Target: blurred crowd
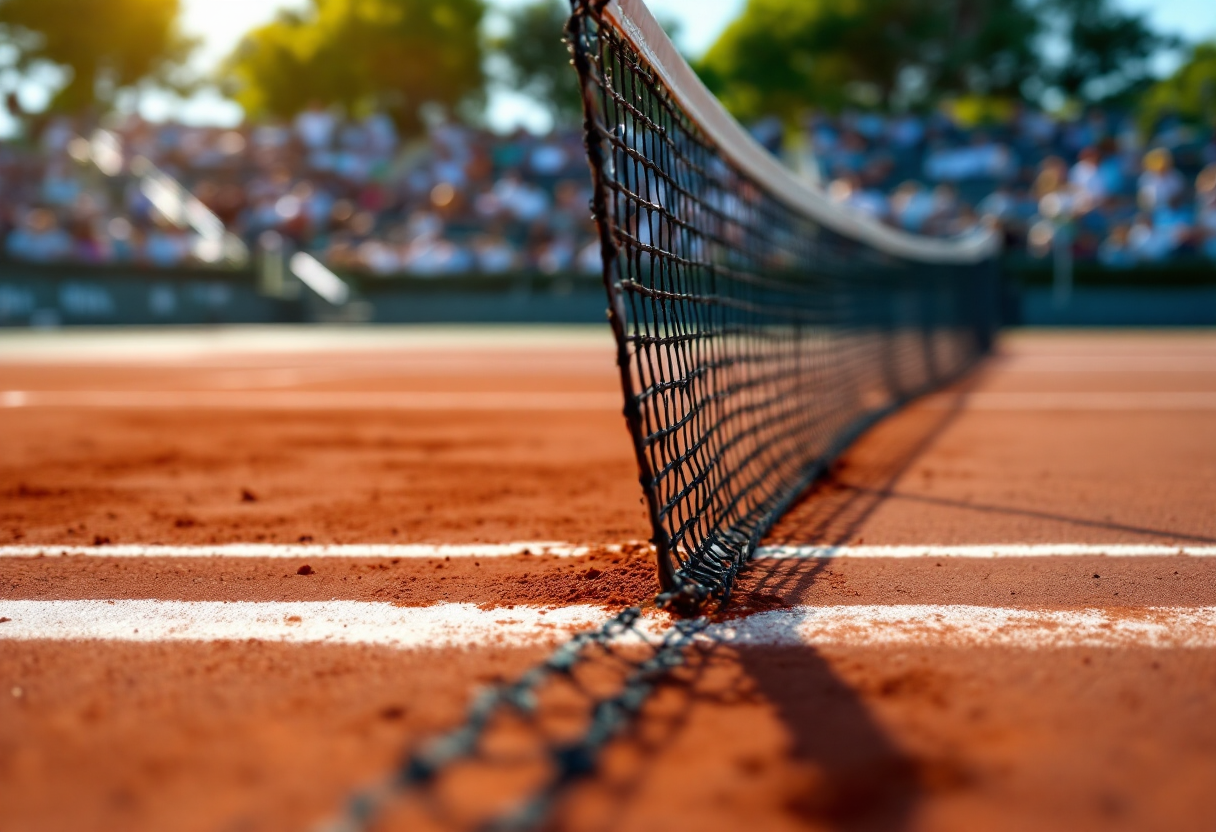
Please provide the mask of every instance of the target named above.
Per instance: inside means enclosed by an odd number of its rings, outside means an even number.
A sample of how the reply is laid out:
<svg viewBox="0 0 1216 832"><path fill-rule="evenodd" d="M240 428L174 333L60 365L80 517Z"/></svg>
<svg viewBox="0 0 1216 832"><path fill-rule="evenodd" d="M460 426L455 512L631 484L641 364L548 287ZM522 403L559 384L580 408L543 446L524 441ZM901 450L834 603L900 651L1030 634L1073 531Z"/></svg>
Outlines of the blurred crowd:
<svg viewBox="0 0 1216 832"><path fill-rule="evenodd" d="M273 243L309 252L336 269L428 276L475 273L599 271L599 250L590 216L590 181L580 136L570 131L538 137L522 132L504 137L454 124L436 125L421 141L401 142L389 118L375 115L358 121L343 120L317 106L300 114L292 124L250 126L231 130L148 123L134 118L110 129L120 156L113 176L102 175L94 164L91 145L67 118L51 124L34 147L0 146L0 228L7 256L23 260L101 263L130 262L169 267L209 259L197 233L170 223L138 176L125 175L149 163L181 184L251 248Z"/></svg>
<svg viewBox="0 0 1216 832"><path fill-rule="evenodd" d="M430 276L477 273L598 271L599 249L589 217L590 182L578 132L498 135L447 122L431 128L425 138L404 142L382 114L351 121L314 106L289 123L226 129L154 124L133 118L112 127L118 159L108 177L100 172L89 143L70 119L51 120L33 144L0 144L0 236L7 257L37 262L134 263L168 268L213 259L215 248L203 245L196 231L169 222L130 168L143 159L179 182L251 249L275 240L312 253L335 269ZM1025 108L997 124L970 129L941 114L886 117L868 112L809 117L803 132L804 156L816 165L832 199L909 232L939 236L957 235L984 221L1000 223L1012 250L1040 258L1065 245L1076 258L1119 268L1183 258L1216 258L1216 136L1168 122L1147 139L1132 121L1097 109L1067 121ZM775 146L785 139L780 128L762 124L755 129L762 142Z"/></svg>
<svg viewBox="0 0 1216 832"><path fill-rule="evenodd" d="M944 115L884 117L867 113L809 119L804 131L831 198L909 232L946 236L961 233L978 222L995 222L1004 230L1010 251L1043 258L1062 246L1078 260L1096 260L1114 269L1197 257L1216 261L1216 133L1165 120L1148 139L1133 119L1096 109L1068 121L1026 108L997 124L967 130Z"/></svg>

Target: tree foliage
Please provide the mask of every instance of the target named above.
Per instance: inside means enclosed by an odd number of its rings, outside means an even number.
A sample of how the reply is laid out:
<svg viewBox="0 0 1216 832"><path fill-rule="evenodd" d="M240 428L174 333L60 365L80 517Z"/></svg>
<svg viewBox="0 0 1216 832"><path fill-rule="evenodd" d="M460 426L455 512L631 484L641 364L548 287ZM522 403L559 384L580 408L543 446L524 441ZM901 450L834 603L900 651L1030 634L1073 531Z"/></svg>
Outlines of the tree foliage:
<svg viewBox="0 0 1216 832"><path fill-rule="evenodd" d="M502 79L514 89L527 95L546 108L557 124L574 124L581 119L581 99L576 75L570 64L570 55L563 40L565 23L569 15L569 3L562 0L537 0L506 11L508 30L504 36L494 39L492 46L505 60L507 76Z"/></svg>
<svg viewBox="0 0 1216 832"><path fill-rule="evenodd" d="M1178 45L1177 39L1153 31L1144 14L1116 9L1110 0L1043 0L1041 15L1064 42L1066 49L1057 61L1049 61L1044 80L1046 86L1056 88L1071 100L1086 103L1100 103L1123 100L1143 91L1153 80L1150 61L1160 50Z"/></svg>
<svg viewBox="0 0 1216 832"><path fill-rule="evenodd" d="M748 119L770 112L791 118L811 103L832 108L858 103L893 107L916 106L948 93L1014 94L1037 64L1033 43L1040 30L1039 19L1017 0L971 0L949 4L936 0L750 0L741 16L731 24L700 62L697 70L734 113Z"/></svg>
<svg viewBox="0 0 1216 832"><path fill-rule="evenodd" d="M1110 0L792 0L749 0L742 14L713 45L697 69L735 114L748 119L771 112L790 117L812 104L832 108L861 104L897 109L928 104L947 96L982 96L1038 100L1051 89L1080 104L1128 100L1151 83L1150 58L1177 41L1153 31L1142 14L1118 10Z"/></svg>
<svg viewBox="0 0 1216 832"><path fill-rule="evenodd" d="M526 95L548 111L556 124L569 126L580 122L582 117L582 103L576 74L571 65L570 53L564 41L565 26L570 13L570 0L532 0L505 11L507 32L491 40L490 47L497 56L503 58L505 73L501 80L513 89ZM669 38L677 39L680 31L678 21L660 15L657 20Z"/></svg>
<svg viewBox="0 0 1216 832"><path fill-rule="evenodd" d="M1188 59L1171 77L1156 84L1146 94L1142 109L1147 120L1151 122L1165 115L1176 115L1195 123L1205 123L1216 128L1216 41L1194 46Z"/></svg>
<svg viewBox="0 0 1216 832"><path fill-rule="evenodd" d="M23 74L48 64L67 70L68 80L51 101L52 110L74 112L111 107L117 94L148 79L173 86L182 82L182 66L196 42L183 36L179 28L180 0L0 0L0 41L12 49L12 67Z"/></svg>
<svg viewBox="0 0 1216 832"><path fill-rule="evenodd" d="M387 110L402 127L410 131L420 126L427 105L440 105L450 112L480 100L484 87L480 25L485 10L482 0L314 0L304 13L281 13L274 21L250 32L221 68L225 88L252 117L290 117L314 101L342 107L355 114L377 108Z"/></svg>

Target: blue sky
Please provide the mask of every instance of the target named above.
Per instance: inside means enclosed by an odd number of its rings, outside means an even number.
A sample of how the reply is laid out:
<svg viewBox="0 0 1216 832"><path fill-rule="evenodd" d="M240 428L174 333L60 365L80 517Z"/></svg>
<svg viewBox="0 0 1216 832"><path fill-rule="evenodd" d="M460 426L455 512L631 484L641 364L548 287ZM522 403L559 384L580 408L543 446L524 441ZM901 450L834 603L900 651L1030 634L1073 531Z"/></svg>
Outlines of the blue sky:
<svg viewBox="0 0 1216 832"><path fill-rule="evenodd" d="M302 7L307 0L184 0L185 26L188 31L202 37L204 44L194 59L200 68L210 68L234 46L244 31L271 18L278 7ZM687 53L698 54L708 47L727 24L743 7L745 0L649 0L650 6L661 16L673 18L680 23L681 46ZM1216 39L1216 7L1211 0L1118 0L1124 7L1147 12L1160 29L1178 34L1189 40ZM143 103L145 114L154 118L177 117L196 122L232 123L240 118L239 108L214 96L204 94L184 103L162 96L147 96ZM503 90L492 95L490 117L495 126L506 127L518 122L536 128L544 127L544 116L526 100ZM495 9L507 8L524 0L488 0ZM27 89L31 105L38 91ZM0 134L7 126L0 120Z"/></svg>

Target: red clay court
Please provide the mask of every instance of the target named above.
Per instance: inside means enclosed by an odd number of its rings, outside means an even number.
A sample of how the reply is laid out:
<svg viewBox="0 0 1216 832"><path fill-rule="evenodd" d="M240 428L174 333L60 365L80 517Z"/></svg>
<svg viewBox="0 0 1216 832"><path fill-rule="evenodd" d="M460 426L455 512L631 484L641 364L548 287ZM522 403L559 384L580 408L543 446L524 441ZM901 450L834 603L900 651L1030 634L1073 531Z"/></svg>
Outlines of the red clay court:
<svg viewBox="0 0 1216 832"><path fill-rule="evenodd" d="M5 830L306 830L333 818L349 794L383 780L406 748L455 726L480 686L519 677L570 634L655 595L656 577L608 331L598 328L294 330L5 334L0 346L0 826ZM737 586L731 614L714 624L646 703L631 729L608 745L599 770L560 799L552 822L559 829L1210 829L1216 811L1216 559L1216 337L1208 333L1015 332L964 382L910 405L866 434L776 528ZM506 726L490 758L453 774L422 807L397 800L382 828L464 828L488 808L519 799L538 776L529 732ZM573 731L584 720L577 697L555 694L553 732ZM619 682L608 655L590 660L584 683L606 689ZM650 611L644 626L661 631L668 619Z"/></svg>

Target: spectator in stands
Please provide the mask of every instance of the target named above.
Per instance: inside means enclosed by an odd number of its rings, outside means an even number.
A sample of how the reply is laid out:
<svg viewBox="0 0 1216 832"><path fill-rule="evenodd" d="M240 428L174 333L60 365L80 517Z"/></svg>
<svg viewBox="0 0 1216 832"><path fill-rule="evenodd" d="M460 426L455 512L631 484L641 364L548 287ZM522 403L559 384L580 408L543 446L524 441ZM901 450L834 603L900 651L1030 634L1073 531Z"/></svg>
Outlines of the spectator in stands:
<svg viewBox="0 0 1216 832"><path fill-rule="evenodd" d="M1005 223L1011 222L1015 217L1017 202L1011 187L1007 185L1000 185L997 189L980 201L977 207L980 217L990 217L1000 222Z"/></svg>
<svg viewBox="0 0 1216 832"><path fill-rule="evenodd" d="M914 233L922 233L926 230L935 211L935 207L932 195L917 181L907 181L900 185L893 195L891 202L892 217L896 225L906 231Z"/></svg>
<svg viewBox="0 0 1216 832"><path fill-rule="evenodd" d="M183 229L173 225L158 215L155 219L152 228L147 232L144 243L143 254L149 264L163 268L180 266L190 259L193 248L193 237Z"/></svg>
<svg viewBox="0 0 1216 832"><path fill-rule="evenodd" d="M1014 120L1015 133L1026 148L1047 148L1053 144L1058 134L1057 122L1048 114L1020 104Z"/></svg>
<svg viewBox="0 0 1216 832"><path fill-rule="evenodd" d="M1099 178L1103 185L1106 197L1125 194L1128 190L1128 178L1125 173L1125 166L1123 161L1119 156L1118 147L1114 138L1104 138L1096 147L1099 158L1097 167Z"/></svg>
<svg viewBox="0 0 1216 832"><path fill-rule="evenodd" d="M1173 240L1173 252L1190 246L1193 240L1195 217L1193 205L1180 192L1169 200L1168 204L1157 207L1152 213L1154 227Z"/></svg>
<svg viewBox="0 0 1216 832"><path fill-rule="evenodd" d="M556 274L570 271L573 267L576 254L575 243L572 237L565 235L550 235L539 244L536 259L537 266L541 272L548 274Z"/></svg>
<svg viewBox="0 0 1216 832"><path fill-rule="evenodd" d="M273 231L338 268L362 269L388 275L415 268L435 276L471 269L484 272L598 270L599 242L589 215L590 184L577 130L536 137L521 131L502 137L449 121L432 126L425 140L402 150L391 121L382 113L351 121L314 104L288 125L269 123L232 130L151 123L130 116L114 126L124 172L105 184L88 165L72 119L54 118L32 145L0 144L0 233L7 256L83 262L140 262L172 268L195 258L195 235L161 221L130 169L140 155L178 179L220 218L227 229L254 245L264 231ZM1000 222L1010 249L1046 254L1061 220L1073 230L1073 255L1118 265L1202 254L1216 258L1216 166L1216 140L1211 131L1189 138L1174 119L1146 142L1132 116L1092 108L1080 119L1059 118L1024 107L1008 123L972 128L943 113L886 116L876 113L812 114L803 123L819 174L835 202L913 233L955 235L986 217ZM722 195L721 210L742 220L756 195L735 188ZM652 183L648 199L674 205L674 191L662 183ZM643 217L633 232L649 245L660 222ZM771 121L759 126L775 143L780 134ZM738 236L743 230L732 223L723 233Z"/></svg>
<svg viewBox="0 0 1216 832"><path fill-rule="evenodd" d="M1174 166L1172 154L1164 148L1155 148L1144 155L1143 172L1139 177L1138 188L1138 200L1142 210L1151 211L1161 206L1169 204L1173 199L1182 194L1185 188L1185 182Z"/></svg>
<svg viewBox="0 0 1216 832"><path fill-rule="evenodd" d="M296 118L294 124L294 132L307 151L313 154L323 153L332 147L337 124L335 116L320 101L314 100Z"/></svg>
<svg viewBox="0 0 1216 832"><path fill-rule="evenodd" d="M536 176L548 179L556 178L566 169L569 159L565 150L556 136L552 136L537 144L530 152L528 165L529 171Z"/></svg>
<svg viewBox="0 0 1216 832"><path fill-rule="evenodd" d="M1196 223L1197 245L1204 254L1211 259L1216 260L1216 161L1201 171L1196 180Z"/></svg>
<svg viewBox="0 0 1216 832"><path fill-rule="evenodd" d="M1109 268L1121 269L1130 268L1136 265L1137 259L1131 248L1129 240L1130 226L1126 224L1119 224L1114 227L1108 237L1100 244L1097 254L1098 261Z"/></svg>
<svg viewBox="0 0 1216 832"><path fill-rule="evenodd" d="M947 184L941 184L936 187L932 194L932 213L929 218L926 227L930 233L939 236L947 236L952 233L951 229L956 228L962 207L957 190L954 186Z"/></svg>
<svg viewBox="0 0 1216 832"><path fill-rule="evenodd" d="M111 254L107 239L98 234L93 218L84 214L73 219L69 231L72 241L71 259L75 262L90 264L97 264L108 262L111 258Z"/></svg>
<svg viewBox="0 0 1216 832"><path fill-rule="evenodd" d="M577 258L578 271L585 274L600 274L603 268L601 244L599 240L594 240L586 244L579 252Z"/></svg>
<svg viewBox="0 0 1216 832"><path fill-rule="evenodd" d="M980 215L969 205L962 203L953 215L943 218L940 228L941 234L948 237L965 234L976 229L980 222Z"/></svg>
<svg viewBox="0 0 1216 832"><path fill-rule="evenodd" d="M579 180L565 179L558 182L554 190L554 206L548 217L548 225L554 232L572 237L577 236L581 233L589 235L595 232L590 220L590 212L589 207L591 196L590 188L586 187Z"/></svg>
<svg viewBox="0 0 1216 832"><path fill-rule="evenodd" d="M887 136L892 146L898 151L905 152L914 150L920 146L925 137L925 127L923 121L915 115L907 114L889 120L888 125Z"/></svg>
<svg viewBox="0 0 1216 832"><path fill-rule="evenodd" d="M401 272L405 263L408 251L407 247L394 240L392 235L386 235L385 239L368 239L361 243L356 250L356 261L357 265L374 274L381 275L391 275Z"/></svg>
<svg viewBox="0 0 1216 832"><path fill-rule="evenodd" d="M1103 155L1097 146L1090 146L1080 152L1078 161L1071 168L1068 175L1068 182L1075 189L1079 202L1087 208L1098 205L1111 194L1110 186L1102 171Z"/></svg>
<svg viewBox="0 0 1216 832"><path fill-rule="evenodd" d="M107 244L111 262L130 263L135 262L142 257L143 239L142 231L138 229L125 217L113 217L106 225L106 232Z"/></svg>
<svg viewBox="0 0 1216 832"><path fill-rule="evenodd" d="M862 186L861 177L854 173L850 173L833 180L828 186L828 196L832 201L879 220L885 220L889 215L889 205L885 196L877 192L865 190Z"/></svg>
<svg viewBox="0 0 1216 832"><path fill-rule="evenodd" d="M45 204L53 206L70 206L82 194L82 184L78 177L74 176L68 158L56 158L48 165L43 179L41 191L41 201Z"/></svg>
<svg viewBox="0 0 1216 832"><path fill-rule="evenodd" d="M402 265L407 272L430 278L447 274L460 274L472 271L476 260L471 252L440 235L428 234L417 237L408 244L405 250Z"/></svg>
<svg viewBox="0 0 1216 832"><path fill-rule="evenodd" d="M518 221L529 222L538 219L545 213L549 206L548 198L541 189L524 180L518 170L510 170L494 184L492 193L500 207Z"/></svg>
<svg viewBox="0 0 1216 832"><path fill-rule="evenodd" d="M1128 248L1137 261L1156 264L1165 261L1177 247L1177 241L1170 229L1162 229L1155 226L1150 215L1140 214L1128 232Z"/></svg>
<svg viewBox="0 0 1216 832"><path fill-rule="evenodd" d="M22 223L8 237L6 244L6 251L9 256L19 260L38 263L48 263L66 260L73 254L73 245L71 237L61 228L53 212L44 208L36 208L27 212Z"/></svg>
<svg viewBox="0 0 1216 832"><path fill-rule="evenodd" d="M1049 156L1042 161L1032 186L1032 192L1036 201L1040 202L1046 196L1063 191L1067 185L1068 177L1068 166L1064 159L1058 156Z"/></svg>
<svg viewBox="0 0 1216 832"><path fill-rule="evenodd" d="M924 174L930 179L938 181L955 182L978 179L1002 179L1011 175L1017 166L1009 148L994 142L983 132L974 134L969 145L954 147L942 147L930 153L924 161Z"/></svg>
<svg viewBox="0 0 1216 832"><path fill-rule="evenodd" d="M474 240L473 248L478 271L488 274L506 273L519 268L519 255L507 239L501 227L495 223L487 233Z"/></svg>

